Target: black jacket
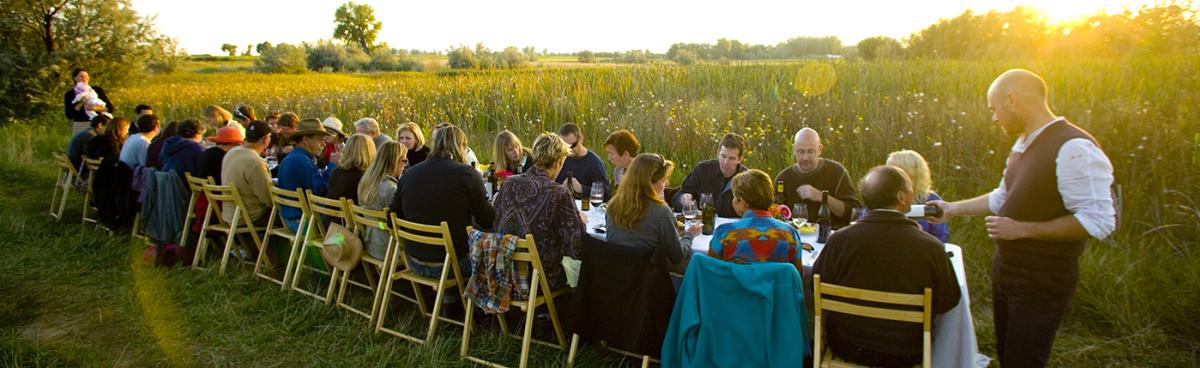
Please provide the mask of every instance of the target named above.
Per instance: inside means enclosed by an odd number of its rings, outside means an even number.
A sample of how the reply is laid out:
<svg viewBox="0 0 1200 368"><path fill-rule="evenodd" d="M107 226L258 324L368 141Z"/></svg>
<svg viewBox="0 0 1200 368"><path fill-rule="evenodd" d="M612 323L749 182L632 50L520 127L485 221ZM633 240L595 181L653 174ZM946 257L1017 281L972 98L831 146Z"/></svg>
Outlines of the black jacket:
<svg viewBox="0 0 1200 368"><path fill-rule="evenodd" d="M730 184L732 177L726 178L720 170L719 162L715 160L707 160L699 163L685 178L679 190L671 200L671 207L676 211L682 211L682 205L680 201L684 193L691 194L693 199L699 201L701 192L713 194L714 205L716 206L717 216L728 218L740 218L732 206L733 193ZM744 166L739 164L735 175L748 169Z"/></svg>
<svg viewBox="0 0 1200 368"><path fill-rule="evenodd" d="M104 133L95 137L86 143L85 150L85 155L92 159L96 159L119 158L120 148L119 143L115 141L113 137Z"/></svg>
<svg viewBox="0 0 1200 368"><path fill-rule="evenodd" d="M133 171L115 157L110 157L103 160L95 175L93 186L95 194L95 206L97 210L99 221L112 230L125 228L131 224L138 208L137 201L137 193L132 191L131 187Z"/></svg>
<svg viewBox="0 0 1200 368"><path fill-rule="evenodd" d="M923 231L916 223L898 212L873 210L855 224L833 233L813 267L813 274L820 274L822 282L863 289L910 294L922 294L924 288L929 287L933 293L933 313L942 314L959 303L960 290L953 268L941 242ZM920 324L876 320L868 318L831 313L827 319L826 326L833 350L840 350L833 341L846 341L857 347L894 356L919 356L922 339Z"/></svg>
<svg viewBox="0 0 1200 368"><path fill-rule="evenodd" d="M75 104L72 103L76 96L72 83L72 88L68 89L64 96L64 112L67 119L73 122L83 122L92 121L85 111L75 109ZM115 115L116 108L106 95L103 89L99 87L91 86L99 99L105 103L107 111Z"/></svg>
<svg viewBox="0 0 1200 368"><path fill-rule="evenodd" d="M468 255L465 228L473 222L481 229L489 229L494 222L495 210L487 198L480 173L469 165L438 157L430 157L422 163L407 169L400 178L390 209L398 218L427 225L436 225L443 221L447 221L454 243L456 256L461 259ZM405 251L416 259L428 262L443 262L445 254L444 248L420 244L407 244Z"/></svg>
<svg viewBox="0 0 1200 368"><path fill-rule="evenodd" d="M657 357L660 353L675 301L675 291L663 256L658 256L654 249L613 245L585 235L579 280L570 306L571 312L567 319L569 328L575 333L590 341L603 340L610 346L635 353Z"/></svg>
<svg viewBox="0 0 1200 368"><path fill-rule="evenodd" d="M359 202L358 193L358 186L365 171L355 168L345 169L339 167L334 169L329 178L327 197L332 198L345 198L350 200L357 204Z"/></svg>

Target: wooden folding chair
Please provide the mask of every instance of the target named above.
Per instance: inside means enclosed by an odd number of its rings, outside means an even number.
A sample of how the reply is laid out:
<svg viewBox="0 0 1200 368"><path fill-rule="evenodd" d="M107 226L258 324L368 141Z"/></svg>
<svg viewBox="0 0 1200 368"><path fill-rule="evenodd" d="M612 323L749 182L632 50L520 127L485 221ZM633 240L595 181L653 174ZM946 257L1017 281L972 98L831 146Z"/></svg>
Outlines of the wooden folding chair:
<svg viewBox="0 0 1200 368"><path fill-rule="evenodd" d="M220 186L205 184L202 188L209 202L205 215L202 228L192 264L194 268L202 268L201 264L206 255L209 240L207 236L210 231L223 233L227 239L222 253L219 274L223 275L231 252L238 236L242 234L249 234L256 249L262 249L262 242L236 187L229 185ZM226 221L222 212L230 210L229 205L232 205L232 221ZM243 249L243 257L252 253L247 249ZM216 223L211 221L215 213L217 219Z"/></svg>
<svg viewBox="0 0 1200 368"><path fill-rule="evenodd" d="M180 238L179 247L187 246L187 239L192 227L192 223L195 218L194 211L200 196L203 194L203 185L216 185L212 177L201 178L193 176L185 171L184 176L190 190L190 195L188 207L186 211Z"/></svg>
<svg viewBox="0 0 1200 368"><path fill-rule="evenodd" d="M822 282L819 275L813 276L814 313L814 347L813 368L841 367L854 368L865 367L839 359L831 352L824 351L822 311L830 311L870 318L923 324L922 367L928 368L932 366L931 357L932 338L931 332L932 288L924 288L924 294L904 294L853 288ZM883 304L910 307L921 307L922 311L900 308L891 308L876 306ZM826 296L835 296L843 300L824 299ZM863 302L876 303L871 305L864 305Z"/></svg>
<svg viewBox="0 0 1200 368"><path fill-rule="evenodd" d="M569 291L570 287L564 287L558 290L552 290L541 261L536 244L532 235L527 235L523 238L518 240L512 256L514 271L524 275L530 275L528 279L532 284L529 288L529 297L525 300L511 300L510 307L518 308L525 313L523 332L521 336L510 334L503 314L496 314L503 334L520 339L522 343L519 365L522 368L526 368L531 342L563 350L566 348L566 339L558 315L554 299ZM554 344L531 338L536 309L543 305L547 307L558 343ZM468 354L471 333L474 323L473 317L475 305L466 305L465 323L459 357L481 365L496 367L504 367L503 365ZM474 227L467 227L468 237L475 233Z"/></svg>
<svg viewBox="0 0 1200 368"><path fill-rule="evenodd" d="M363 252L361 260L363 272L367 280L367 284L352 280L348 277L342 277L336 302L337 307L343 308L368 319L370 326L374 327L379 314L379 306L383 298L383 293L386 288L384 284L387 279L386 274L393 252L400 252L391 231L392 226L388 224L388 213L386 209L380 210L372 210L356 205L350 205L354 233L362 238L365 245L370 241L371 228L387 233L388 241L384 258L380 259L372 256L367 252ZM345 295L350 285L371 291L373 295L371 308L369 312L352 306L345 302ZM393 292L397 296L415 303L415 299Z"/></svg>
<svg viewBox="0 0 1200 368"><path fill-rule="evenodd" d="M75 179L79 174L77 170L71 163L68 157L64 154L55 151L52 155L54 161L59 170L58 178L55 187L50 206L50 214L57 220L61 220L62 214L66 207L68 196L72 189L72 185Z"/></svg>
<svg viewBox="0 0 1200 368"><path fill-rule="evenodd" d="M327 265L328 273L306 264L308 248L322 248L325 235L324 219L344 224L350 224L349 204L346 199L329 199L315 195L311 190L305 190L307 203L309 210L309 215L304 237L300 241L303 245L299 252L291 285L293 290L304 295L310 296L326 304L331 304L337 284L337 278L342 272L336 268ZM311 291L306 289L301 285L303 272L307 269L330 277L324 295L318 294L318 291ZM313 234L318 235L313 240Z"/></svg>
<svg viewBox="0 0 1200 368"><path fill-rule="evenodd" d="M405 252L393 252L386 278L384 297L381 303L379 315L376 322L376 332L384 332L421 344L433 339L439 320L463 327L464 322L441 316L443 298L450 288L460 293L463 281L448 224L444 221L435 226L416 223L400 219L392 212L391 218L394 241L406 244L417 243L445 248L446 252L439 278L432 278L419 275L412 271L408 257L400 257ZM394 329L385 327L387 312L392 295L391 288L395 280L407 280L412 284L419 309L422 314L430 319L429 326L424 339L413 336ZM430 287L436 292L432 313L428 313L418 286ZM406 267L404 271L397 270L402 263Z"/></svg>
<svg viewBox="0 0 1200 368"><path fill-rule="evenodd" d="M273 185L269 189L271 194L272 202L272 207L264 234L263 246L259 248L259 255L256 261L254 273L255 275L280 285L280 290L287 290L290 286L295 265L301 250L305 232L305 226L309 217L309 210L303 190L285 190ZM267 253L270 244L270 240L273 236L285 239L289 241L290 246L286 260L277 260L286 265L282 277L277 279L268 272L273 268ZM281 209L285 206L299 209L301 213L296 231L291 231L284 221Z"/></svg>
<svg viewBox="0 0 1200 368"><path fill-rule="evenodd" d="M88 214L89 210L96 211L95 207L91 203L94 193L93 187L95 175L99 168L102 162L102 159L91 159L86 156L83 156L83 163L88 172L88 177L86 182L85 197L83 202L83 206L81 224L85 224L89 223L98 224L98 219L89 217Z"/></svg>

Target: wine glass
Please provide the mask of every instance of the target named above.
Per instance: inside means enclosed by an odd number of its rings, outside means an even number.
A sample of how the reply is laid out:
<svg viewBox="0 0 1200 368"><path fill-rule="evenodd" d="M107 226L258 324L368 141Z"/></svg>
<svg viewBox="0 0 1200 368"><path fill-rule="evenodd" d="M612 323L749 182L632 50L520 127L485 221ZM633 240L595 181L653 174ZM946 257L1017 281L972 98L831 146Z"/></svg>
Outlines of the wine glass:
<svg viewBox="0 0 1200 368"><path fill-rule="evenodd" d="M866 208L851 208L850 220L851 224L855 223L859 220L866 216L867 210Z"/></svg>
<svg viewBox="0 0 1200 368"><path fill-rule="evenodd" d="M592 184L591 188L590 199L590 203L593 208L598 208L604 201L604 183L597 181Z"/></svg>
<svg viewBox="0 0 1200 368"><path fill-rule="evenodd" d="M702 193L700 199L700 205L703 206L707 206L712 207L714 206L713 197L711 193Z"/></svg>
<svg viewBox="0 0 1200 368"><path fill-rule="evenodd" d="M803 203L795 203L792 210L792 215L793 219L799 220L801 226L802 226L808 223L809 215L807 210L807 206Z"/></svg>
<svg viewBox="0 0 1200 368"><path fill-rule="evenodd" d="M694 201L688 201L683 204L683 209L682 213L685 220L685 229L693 225L698 219L700 215L700 211Z"/></svg>

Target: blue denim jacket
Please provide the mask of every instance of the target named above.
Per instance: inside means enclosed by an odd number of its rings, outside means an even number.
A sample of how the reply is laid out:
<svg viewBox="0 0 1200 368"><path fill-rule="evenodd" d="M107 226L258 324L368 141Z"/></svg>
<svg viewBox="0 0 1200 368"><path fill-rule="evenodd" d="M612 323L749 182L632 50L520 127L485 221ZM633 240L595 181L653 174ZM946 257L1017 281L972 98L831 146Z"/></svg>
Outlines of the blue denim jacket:
<svg viewBox="0 0 1200 368"><path fill-rule="evenodd" d="M286 190L307 189L318 195L326 195L329 175L335 167L334 163L328 164L324 171L317 169L316 158L302 148L296 147L283 159L279 166L277 187ZM302 214L300 209L284 206L281 211L284 218L289 219L298 219Z"/></svg>

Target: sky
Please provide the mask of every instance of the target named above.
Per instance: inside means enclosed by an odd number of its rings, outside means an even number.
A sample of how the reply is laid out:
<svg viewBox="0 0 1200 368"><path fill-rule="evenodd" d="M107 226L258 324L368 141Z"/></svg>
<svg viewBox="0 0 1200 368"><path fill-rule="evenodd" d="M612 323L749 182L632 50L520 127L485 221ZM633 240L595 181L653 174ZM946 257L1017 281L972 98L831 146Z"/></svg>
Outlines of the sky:
<svg viewBox="0 0 1200 368"><path fill-rule="evenodd" d="M1020 4L1040 10L1050 21L1062 21L1102 11L1118 12L1125 7L1134 8L1153 1L1125 0L990 0L917 0L913 1L807 0L768 1L764 0L712 1L648 0L564 1L532 0L385 1L359 0L374 7L377 20L383 23L377 42L385 42L395 49L445 50L453 45L473 45L480 41L495 51L508 46L529 47L554 52L647 50L664 53L671 44L681 42L713 43L719 38L730 38L753 44L775 44L797 36L838 36L845 45L852 45L864 38L881 35L901 39L941 19L954 17L969 9L980 13L990 10L1009 11ZM131 0L139 14L153 16L159 32L176 39L191 54L221 54L220 46L228 42L242 47L262 42L293 43L332 38L334 10L346 0L218 0L196 1L162 0Z"/></svg>

